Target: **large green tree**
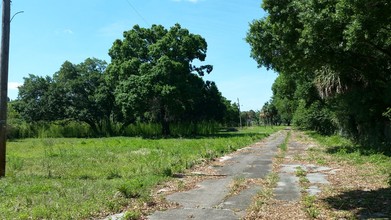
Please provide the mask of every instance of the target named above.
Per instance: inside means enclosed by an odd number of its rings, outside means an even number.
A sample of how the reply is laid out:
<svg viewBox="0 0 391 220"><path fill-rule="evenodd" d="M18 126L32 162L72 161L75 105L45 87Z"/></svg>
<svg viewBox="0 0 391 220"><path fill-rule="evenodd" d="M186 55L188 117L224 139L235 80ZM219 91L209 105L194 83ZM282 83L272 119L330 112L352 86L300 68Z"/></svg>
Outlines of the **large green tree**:
<svg viewBox="0 0 391 220"><path fill-rule="evenodd" d="M319 108L326 109L327 114L320 114L320 118L329 117L326 121L333 121L346 133L357 140L372 143L385 141L391 136L388 132L390 124L382 114L391 106L391 40L391 5L388 0L371 1L359 0L339 0L325 1L289 0L283 1L263 0L263 8L267 11L268 16L252 23L247 38L252 48L252 56L259 64L295 79L297 83L297 90L304 88L317 88L318 96L309 94L297 98L297 103L302 103L300 109L309 109L313 108L315 112L320 112ZM299 94L305 93L295 91Z"/></svg>
<svg viewBox="0 0 391 220"><path fill-rule="evenodd" d="M222 101L215 84L205 83L200 76L212 72L212 65L197 66L192 63L196 60L204 61L206 57L207 43L200 35L192 34L178 24L167 30L160 25L154 25L150 28L142 28L136 25L131 30L124 32L124 39L116 40L109 52L112 61L108 68L108 80L114 93L115 103L119 108L125 124L134 122L138 120L159 122L162 126L162 132L165 136L170 134L170 123L174 121L195 120L202 114L195 114L202 109L202 105L212 94L218 103ZM216 103L212 107L207 106L211 111Z"/></svg>
<svg viewBox="0 0 391 220"><path fill-rule="evenodd" d="M109 89L104 78L104 74L107 66L106 62L95 58L87 58L85 61L79 64L73 64L68 61L64 62L59 71L54 74L52 88L58 95L56 101L58 105L62 105L65 110L62 114L69 120L84 122L88 124L96 134L100 134L104 131L110 131L110 117L113 107L113 101L110 95Z"/></svg>
<svg viewBox="0 0 391 220"><path fill-rule="evenodd" d="M280 74L275 81L272 86L273 96L272 102L276 108L281 118L282 122L290 126L293 118L293 115L297 107L296 98L295 99L296 84L295 80L284 74Z"/></svg>
<svg viewBox="0 0 391 220"><path fill-rule="evenodd" d="M96 134L101 134L103 130L103 126L110 124L110 117L113 107L113 98L111 98L111 94L104 78L104 73L107 65L104 61L93 58L89 58L79 64L73 64L68 61L64 62L59 71L55 73L53 77L42 77L34 75L24 78L24 83L19 89L18 99L14 103L15 108L26 122L36 122L43 121L47 122L60 121L75 121L87 123Z"/></svg>
<svg viewBox="0 0 391 220"><path fill-rule="evenodd" d="M57 120L64 116L58 114L63 110L61 106L53 104L53 99L57 96L53 90L51 86L54 80L49 76L43 77L31 74L29 76L24 78L24 83L19 89L18 97L14 104L15 109L18 111L22 118L28 122L46 121L50 121Z"/></svg>

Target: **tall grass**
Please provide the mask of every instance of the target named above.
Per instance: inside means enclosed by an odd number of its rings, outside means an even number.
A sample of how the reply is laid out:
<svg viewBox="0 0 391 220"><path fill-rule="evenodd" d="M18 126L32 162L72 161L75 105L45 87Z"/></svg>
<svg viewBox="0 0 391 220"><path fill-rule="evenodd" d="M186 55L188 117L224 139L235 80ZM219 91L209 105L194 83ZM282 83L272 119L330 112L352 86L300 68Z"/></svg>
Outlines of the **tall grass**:
<svg viewBox="0 0 391 220"><path fill-rule="evenodd" d="M240 132L218 134L206 137L198 137L194 139L185 138L157 139L130 138L122 137L85 139L65 138L48 138L26 139L8 142L7 167L7 176L0 180L0 219L81 219L92 218L111 213L115 213L138 202L142 204L151 200L150 193L152 188L158 184L169 179L175 173L181 172L197 164L243 147L269 135L278 129L251 128Z"/></svg>
<svg viewBox="0 0 391 220"><path fill-rule="evenodd" d="M52 122L28 123L21 121L15 123L11 123L8 127L8 133L7 135L9 139L38 138L54 138L73 137L77 138L118 136L139 137L162 137L162 128L160 124L156 123L135 123L128 126L123 129L121 124L117 123L112 123L109 125L105 124L99 134L94 133L87 123L73 121L69 122ZM173 123L170 125L172 137L186 137L198 135L209 135L216 134L221 126L215 122L200 122L198 123L186 122L184 123Z"/></svg>
<svg viewBox="0 0 391 220"><path fill-rule="evenodd" d="M61 122L43 123L45 122L37 123L29 123L22 121L17 122L19 123L10 123L7 128L7 135L8 139L38 138L52 138L73 137L78 138L93 137L93 132L87 124L79 122L66 122L68 123Z"/></svg>

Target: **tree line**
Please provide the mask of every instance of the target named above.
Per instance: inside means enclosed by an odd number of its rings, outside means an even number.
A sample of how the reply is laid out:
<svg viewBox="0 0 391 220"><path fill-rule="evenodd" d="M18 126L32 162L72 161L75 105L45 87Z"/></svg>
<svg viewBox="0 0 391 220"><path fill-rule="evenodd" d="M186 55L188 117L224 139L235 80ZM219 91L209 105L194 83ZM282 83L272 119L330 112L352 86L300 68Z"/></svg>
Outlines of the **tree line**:
<svg viewBox="0 0 391 220"><path fill-rule="evenodd" d="M326 134L339 133L349 137L359 143L388 150L391 142L391 5L388 0L369 1L361 0L339 0L323 1L289 0L284 1L264 0L262 6L267 13L266 17L252 22L246 39L252 49L251 56L262 66L275 70L279 74L273 85L273 96L270 102L276 109L280 117L287 123L292 123L304 129L311 129Z"/></svg>
<svg viewBox="0 0 391 220"><path fill-rule="evenodd" d="M63 123L77 122L87 124L95 135L123 135L128 126L137 123L153 123L158 124L162 135L167 136L171 134L171 125L175 123L193 125L207 122L223 124L228 126L237 125L239 118L238 106L222 96L215 83L203 80L202 76L210 73L214 68L210 65L195 65L195 60L199 64L206 59L207 45L206 40L199 35L191 33L177 24L169 29L165 29L162 25L154 25L150 28L142 28L137 25L130 30L124 32L123 39L116 39L109 51L111 61L108 65L105 61L94 58L88 58L83 62L76 65L66 60L57 72L50 76L40 76L31 74L24 78L24 83L19 89L18 98L10 103L11 115L31 124L42 123Z"/></svg>

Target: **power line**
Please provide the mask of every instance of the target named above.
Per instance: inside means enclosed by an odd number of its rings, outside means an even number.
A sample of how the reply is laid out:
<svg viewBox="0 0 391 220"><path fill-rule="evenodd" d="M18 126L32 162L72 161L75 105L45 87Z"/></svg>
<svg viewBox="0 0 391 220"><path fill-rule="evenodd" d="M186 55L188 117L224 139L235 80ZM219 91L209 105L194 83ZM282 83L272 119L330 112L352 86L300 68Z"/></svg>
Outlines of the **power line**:
<svg viewBox="0 0 391 220"><path fill-rule="evenodd" d="M150 26L149 22L139 13L137 9L133 6L129 0L126 0L126 1L129 5L136 13L147 25L148 26Z"/></svg>

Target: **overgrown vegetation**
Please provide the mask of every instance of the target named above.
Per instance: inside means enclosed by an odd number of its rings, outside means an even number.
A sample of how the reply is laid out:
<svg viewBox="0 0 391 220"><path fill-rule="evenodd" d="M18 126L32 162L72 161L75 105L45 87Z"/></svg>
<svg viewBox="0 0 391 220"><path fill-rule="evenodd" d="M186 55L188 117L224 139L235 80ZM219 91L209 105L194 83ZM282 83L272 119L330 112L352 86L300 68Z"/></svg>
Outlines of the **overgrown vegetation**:
<svg viewBox="0 0 391 220"><path fill-rule="evenodd" d="M281 150L282 152L279 154L284 154L284 151L285 153L288 149L288 142L291 135L291 131L290 130L287 134L287 136L285 138L283 143L279 146L278 146Z"/></svg>
<svg viewBox="0 0 391 220"><path fill-rule="evenodd" d="M364 165L367 163L372 163L379 167L380 172L391 175L391 154L387 154L384 152L380 152L372 147L355 144L351 141L338 135L328 136L324 136L311 132L307 133L322 145L327 147L326 152L334 156L341 161L344 160L356 165Z"/></svg>
<svg viewBox="0 0 391 220"><path fill-rule="evenodd" d="M156 185L171 178L175 174L224 154L245 146L267 136L278 129L264 128L249 128L239 132L227 133L222 133L207 137L168 139L150 139L117 137L113 138L85 139L46 138L17 140L8 143L7 165L7 174L5 178L0 179L0 195L2 199L0 206L0 219L81 219L104 216L113 213L117 213L131 207L126 215L128 219L135 219L142 210L138 210L134 207L141 209L146 204L154 205L151 191Z"/></svg>
<svg viewBox="0 0 391 220"><path fill-rule="evenodd" d="M391 119L390 114L391 98L391 79L390 75L391 61L391 4L386 0L373 1L357 0L316 1L296 0L280 1L264 0L262 6L268 15L251 23L247 37L247 41L252 47L251 56L261 65L274 70L280 74L273 85L273 96L271 101L265 104L262 112L265 117L276 122L292 123L303 129L315 130L320 133L328 135L338 133L345 135L355 142L367 146L384 151L391 151Z"/></svg>
<svg viewBox="0 0 391 220"><path fill-rule="evenodd" d="M257 213L263 210L265 206L271 202L273 198L274 194L273 192L278 182L279 178L278 174L274 172L271 172L266 176L264 181L262 185L262 188L253 199L254 201L253 203L247 210L248 213ZM252 216L246 216L246 219L257 219Z"/></svg>
<svg viewBox="0 0 391 220"><path fill-rule="evenodd" d="M338 218L351 219L362 218L366 219L379 218L386 218L391 215L391 192L390 188L391 164L391 156L380 152L373 148L355 144L352 141L337 135L329 136L324 136L311 132L307 133L321 145L315 148L311 148L307 153L306 161L328 166L334 166L337 170L336 175L329 175L328 178L332 185L326 188L319 198L315 200L309 197L304 197L303 203L309 216L315 217L320 214L324 218Z"/></svg>
<svg viewBox="0 0 391 220"><path fill-rule="evenodd" d="M13 140L27 138L69 138L73 137L78 138L106 137L115 136L140 137L151 138L158 138L163 137L161 125L157 123L136 123L128 125L124 128L119 124L111 124L110 132L107 128L102 130L98 133L94 132L88 124L82 122L68 121L44 122L28 123L22 120L11 120L8 124L7 138ZM217 134L221 128L221 124L216 122L211 121L209 122L187 123L171 123L171 137L192 137L201 135L210 135Z"/></svg>
<svg viewBox="0 0 391 220"><path fill-rule="evenodd" d="M217 131L205 131L210 126L214 126L218 123L227 126L239 126L239 107L222 96L215 83L203 80L202 76L211 72L213 68L211 65L195 65L204 61L206 57L207 45L205 39L176 24L168 30L161 25L153 25L149 28L142 28L137 25L130 30L124 32L123 39L116 39L109 51L111 63L94 58L88 58L83 62L76 65L66 60L55 74L44 77L32 74L24 78L24 83L19 88L18 98L10 103L9 132L9 138L45 136L56 137L88 137L128 135L162 136L179 135L183 136L210 133ZM40 134L42 130L46 134Z"/></svg>
<svg viewBox="0 0 391 220"><path fill-rule="evenodd" d="M320 214L320 212L316 206L316 197L311 195L304 195L302 199L302 201L305 211L310 218L312 219L316 219Z"/></svg>
<svg viewBox="0 0 391 220"><path fill-rule="evenodd" d="M245 219L259 219L258 213L266 211L268 205L272 205L274 201L273 198L275 196L274 191L280 178L278 172L279 167L283 161L288 147L287 145L290 139L291 131L288 131L283 143L279 147L278 145L279 150L278 154L273 159L273 168L271 172L267 176L261 180L261 189L253 199L253 203L247 209L247 214Z"/></svg>

